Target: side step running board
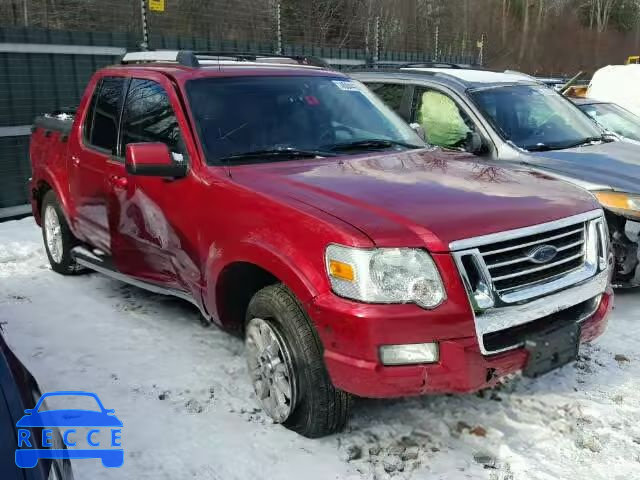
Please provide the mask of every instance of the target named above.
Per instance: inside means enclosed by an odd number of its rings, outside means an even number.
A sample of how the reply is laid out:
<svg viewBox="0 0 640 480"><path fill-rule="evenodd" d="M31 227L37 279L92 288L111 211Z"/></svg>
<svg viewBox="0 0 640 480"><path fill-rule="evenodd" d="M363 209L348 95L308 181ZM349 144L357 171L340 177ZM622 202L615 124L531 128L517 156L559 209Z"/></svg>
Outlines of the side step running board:
<svg viewBox="0 0 640 480"><path fill-rule="evenodd" d="M187 301L196 306L207 321L211 321L211 318L193 298L190 294L179 290L168 288L149 282L131 277L118 271L115 267L110 256L98 256L83 246L79 246L72 249L71 254L74 259L78 264L114 279L151 292L163 295L176 297Z"/></svg>

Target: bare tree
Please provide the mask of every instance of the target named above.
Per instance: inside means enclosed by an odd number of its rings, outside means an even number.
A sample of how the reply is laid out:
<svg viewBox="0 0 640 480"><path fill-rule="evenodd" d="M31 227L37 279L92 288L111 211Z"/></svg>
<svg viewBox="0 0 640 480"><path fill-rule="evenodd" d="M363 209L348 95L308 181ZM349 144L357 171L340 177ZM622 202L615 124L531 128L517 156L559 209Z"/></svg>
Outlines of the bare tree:
<svg viewBox="0 0 640 480"><path fill-rule="evenodd" d="M518 61L518 67L521 68L527 51L527 47L529 47L530 14L530 11L534 4L534 0L523 0L523 19L522 30L519 53L517 63Z"/></svg>
<svg viewBox="0 0 640 480"><path fill-rule="evenodd" d="M614 6L620 2L620 0L590 0L592 8L593 20L597 32L601 33L606 31L608 26L609 22Z"/></svg>
<svg viewBox="0 0 640 480"><path fill-rule="evenodd" d="M501 27L501 31L502 47L506 46L507 42L507 18L510 4L509 0L502 0L502 8Z"/></svg>
<svg viewBox="0 0 640 480"><path fill-rule="evenodd" d="M359 49L361 57L372 58L376 38L384 55L400 59L425 59L435 56L452 61L470 61L477 57L476 42L486 35L483 53L491 66L498 68L518 68L524 71L553 73L570 72L580 69L591 70L606 62L621 62L630 53L640 54L640 0L167 0L165 13L147 12L152 44L155 48L190 47L194 43L199 49L210 48L264 49L277 44L277 4L281 7L281 38L286 51L298 51L312 47L325 49L314 51L322 55L334 55L327 48ZM140 0L0 0L0 27L22 27L84 32L87 42L117 34L136 44L141 29ZM73 41L80 41L81 35L73 35ZM54 42L64 38L62 33Z"/></svg>

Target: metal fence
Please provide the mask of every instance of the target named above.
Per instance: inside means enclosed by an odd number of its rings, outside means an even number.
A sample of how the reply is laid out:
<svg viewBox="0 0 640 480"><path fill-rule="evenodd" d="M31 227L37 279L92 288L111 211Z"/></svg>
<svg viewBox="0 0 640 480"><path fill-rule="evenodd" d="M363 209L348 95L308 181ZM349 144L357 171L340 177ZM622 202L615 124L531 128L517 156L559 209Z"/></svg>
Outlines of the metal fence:
<svg viewBox="0 0 640 480"><path fill-rule="evenodd" d="M92 73L100 67L117 62L124 52L146 46L156 49L180 49L309 55L324 58L337 67L364 65L368 61L402 62L445 61L457 63L475 63L482 59L482 44L463 36L443 33L425 10L415 10L420 2L398 0L228 0L0 0L0 217L4 208L28 203L27 181L30 175L28 156L28 137L33 118L42 113L77 104Z"/></svg>

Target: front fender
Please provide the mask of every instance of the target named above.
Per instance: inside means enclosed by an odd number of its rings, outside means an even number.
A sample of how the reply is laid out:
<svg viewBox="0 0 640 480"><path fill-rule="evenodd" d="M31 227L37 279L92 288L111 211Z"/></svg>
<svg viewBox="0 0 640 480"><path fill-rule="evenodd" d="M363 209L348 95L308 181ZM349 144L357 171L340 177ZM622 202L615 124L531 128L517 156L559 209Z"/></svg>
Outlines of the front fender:
<svg viewBox="0 0 640 480"><path fill-rule="evenodd" d="M322 252L308 254L292 248L292 243L280 238L278 242L270 242L263 238L251 238L229 245L212 244L208 253L205 277L205 305L208 312L217 314L213 316L218 318L216 293L219 279L226 268L233 264L242 262L254 265L270 273L287 286L296 296L301 303L306 303L318 295L321 287L326 281L324 271Z"/></svg>

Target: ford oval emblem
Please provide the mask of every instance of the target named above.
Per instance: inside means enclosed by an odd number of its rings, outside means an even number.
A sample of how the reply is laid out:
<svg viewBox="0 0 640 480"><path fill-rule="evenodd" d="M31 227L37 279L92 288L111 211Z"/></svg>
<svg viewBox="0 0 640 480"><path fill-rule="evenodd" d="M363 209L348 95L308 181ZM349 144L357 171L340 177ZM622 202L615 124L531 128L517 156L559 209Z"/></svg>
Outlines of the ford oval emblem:
<svg viewBox="0 0 640 480"><path fill-rule="evenodd" d="M531 262L538 264L542 264L547 263L554 259L558 255L558 250L555 246L549 245L543 245L534 248L530 250L527 256Z"/></svg>

